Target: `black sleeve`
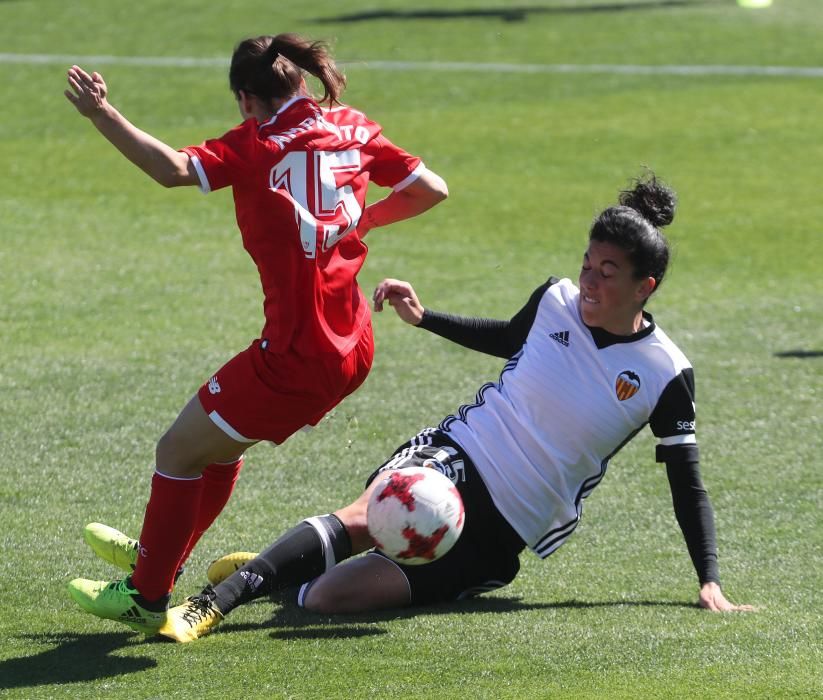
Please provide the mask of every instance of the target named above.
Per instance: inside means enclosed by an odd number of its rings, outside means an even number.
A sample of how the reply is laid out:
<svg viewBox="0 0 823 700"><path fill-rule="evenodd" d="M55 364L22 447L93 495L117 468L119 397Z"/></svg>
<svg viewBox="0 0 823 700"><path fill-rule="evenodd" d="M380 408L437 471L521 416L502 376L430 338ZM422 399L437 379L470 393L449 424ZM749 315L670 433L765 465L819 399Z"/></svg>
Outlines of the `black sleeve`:
<svg viewBox="0 0 823 700"><path fill-rule="evenodd" d="M524 306L508 321L471 317L463 317L432 311L426 308L421 322L418 326L465 347L481 352L506 359L515 354L525 342L535 318L540 301L547 288L557 282L557 278L552 277L533 292Z"/></svg>
<svg viewBox="0 0 823 700"><path fill-rule="evenodd" d="M664 389L649 419L649 425L654 435L659 438L669 438L657 449L657 462L668 461L666 455L667 449L665 442L673 445L679 442L685 442L685 437L695 434L695 383L693 369L687 366L677 374Z"/></svg>
<svg viewBox="0 0 823 700"><path fill-rule="evenodd" d="M692 445L689 450L679 450L682 454L678 456L676 449L671 449L665 461L675 514L685 539L689 553L701 584L712 581L719 584L719 578L714 517L712 506L701 479L696 446Z"/></svg>

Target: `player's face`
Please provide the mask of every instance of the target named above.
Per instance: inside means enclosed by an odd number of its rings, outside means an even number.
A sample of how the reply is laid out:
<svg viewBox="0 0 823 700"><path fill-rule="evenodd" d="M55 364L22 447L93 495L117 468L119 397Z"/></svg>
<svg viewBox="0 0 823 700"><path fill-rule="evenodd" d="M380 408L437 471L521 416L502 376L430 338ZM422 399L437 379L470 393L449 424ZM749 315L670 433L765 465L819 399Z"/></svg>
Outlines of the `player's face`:
<svg viewBox="0 0 823 700"><path fill-rule="evenodd" d="M625 251L619 247L610 243L591 241L584 255L579 278L580 296L580 310L583 321L589 326L598 327L618 335L630 335L642 327L642 304L654 287L654 278L637 280L633 277L634 269Z"/></svg>

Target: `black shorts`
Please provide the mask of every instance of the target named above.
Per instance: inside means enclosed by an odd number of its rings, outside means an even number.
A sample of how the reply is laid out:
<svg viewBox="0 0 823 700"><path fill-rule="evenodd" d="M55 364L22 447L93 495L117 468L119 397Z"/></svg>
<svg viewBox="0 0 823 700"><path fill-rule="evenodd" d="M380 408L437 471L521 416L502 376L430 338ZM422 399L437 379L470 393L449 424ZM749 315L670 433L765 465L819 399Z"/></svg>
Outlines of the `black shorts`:
<svg viewBox="0 0 823 700"><path fill-rule="evenodd" d="M381 472L412 466L432 467L444 474L456 485L464 503L465 523L461 536L451 550L438 560L418 566L397 564L409 582L412 605L418 605L458 600L503 587L514 579L519 570L519 554L526 545L496 508L476 468L460 447L439 430L431 428L423 431L398 449L395 455L374 472L367 481L369 485Z"/></svg>

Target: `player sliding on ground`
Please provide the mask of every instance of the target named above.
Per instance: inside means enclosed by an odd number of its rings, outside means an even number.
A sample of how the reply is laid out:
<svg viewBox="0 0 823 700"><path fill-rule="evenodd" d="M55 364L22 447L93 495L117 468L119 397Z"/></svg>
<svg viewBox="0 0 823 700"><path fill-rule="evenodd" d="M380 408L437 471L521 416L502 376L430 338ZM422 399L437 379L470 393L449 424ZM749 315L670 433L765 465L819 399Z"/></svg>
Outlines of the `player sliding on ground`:
<svg viewBox="0 0 823 700"><path fill-rule="evenodd" d="M244 452L261 439L280 443L305 425L313 425L364 381L373 362L373 341L368 302L355 280L368 251L362 239L372 229L420 214L448 196L445 183L417 158L391 143L367 116L338 102L346 82L322 44L285 34L242 40L233 53L228 80L244 122L221 137L177 151L132 125L107 100L108 88L101 75L73 66L68 72L67 98L123 155L163 186L198 185L204 193L231 186L243 244L257 265L263 289L265 322L261 337L208 378L157 444L155 470L132 575L114 582L76 579L69 584L70 595L87 611L153 634L164 623L174 579L199 539L225 506L240 472ZM394 191L366 208L366 189L370 181ZM318 101L309 94L303 74L316 76L326 93ZM88 543L107 551L105 528L86 532Z"/></svg>
<svg viewBox="0 0 823 700"><path fill-rule="evenodd" d="M472 349L508 359L497 383L483 385L474 402L414 437L370 477L372 485L353 503L331 514L306 519L232 574L239 557L230 555L212 566L210 578L223 581L172 609L161 633L179 641L191 641L208 632L234 608L253 599L302 583L298 603L307 609L327 613L343 613L457 600L507 585L519 571L519 553L527 547L546 558L565 542L580 521L583 501L601 481L611 458L648 423L657 440L656 460L665 463L675 512L699 580L698 605L712 611L752 610L729 602L720 591L713 510L701 480L695 431L694 380L690 362L643 308L664 279L670 250L660 228L673 220L675 194L651 175L620 196L620 204L606 209L593 222L578 281L551 278L534 291L522 309L509 321L457 317L423 309L409 283L385 279L373 295L377 311L387 300L403 320ZM375 552L338 566L339 562L373 547L366 525L366 504L379 472L414 465L433 466L454 480L465 504L465 527L455 547L439 560L420 566L403 566ZM126 541L118 532L112 542Z"/></svg>

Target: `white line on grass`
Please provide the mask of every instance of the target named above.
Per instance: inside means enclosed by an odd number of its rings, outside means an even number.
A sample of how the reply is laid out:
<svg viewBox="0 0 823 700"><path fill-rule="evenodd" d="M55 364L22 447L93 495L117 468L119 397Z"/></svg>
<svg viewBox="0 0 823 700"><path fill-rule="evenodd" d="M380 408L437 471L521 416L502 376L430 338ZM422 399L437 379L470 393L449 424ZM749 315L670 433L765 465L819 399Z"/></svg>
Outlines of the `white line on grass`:
<svg viewBox="0 0 823 700"><path fill-rule="evenodd" d="M341 61L340 64L350 69L366 69L392 71L421 71L550 74L619 74L623 75L744 76L823 78L823 67L731 65L643 65L621 64L519 64L497 63L441 62L376 61ZM178 68L227 67L229 62L224 58L171 57L92 55L85 56L73 55L0 53L0 63L65 65L80 64L87 66L106 65L123 65Z"/></svg>
<svg viewBox="0 0 823 700"><path fill-rule="evenodd" d="M671 75L783 76L823 78L823 67L757 66L713 65L643 65L621 64L517 64L495 63L421 62L399 62L371 61L363 64L363 67L388 70L434 70L454 72L525 73L531 74L548 73L588 74ZM346 66L357 67L355 62Z"/></svg>

